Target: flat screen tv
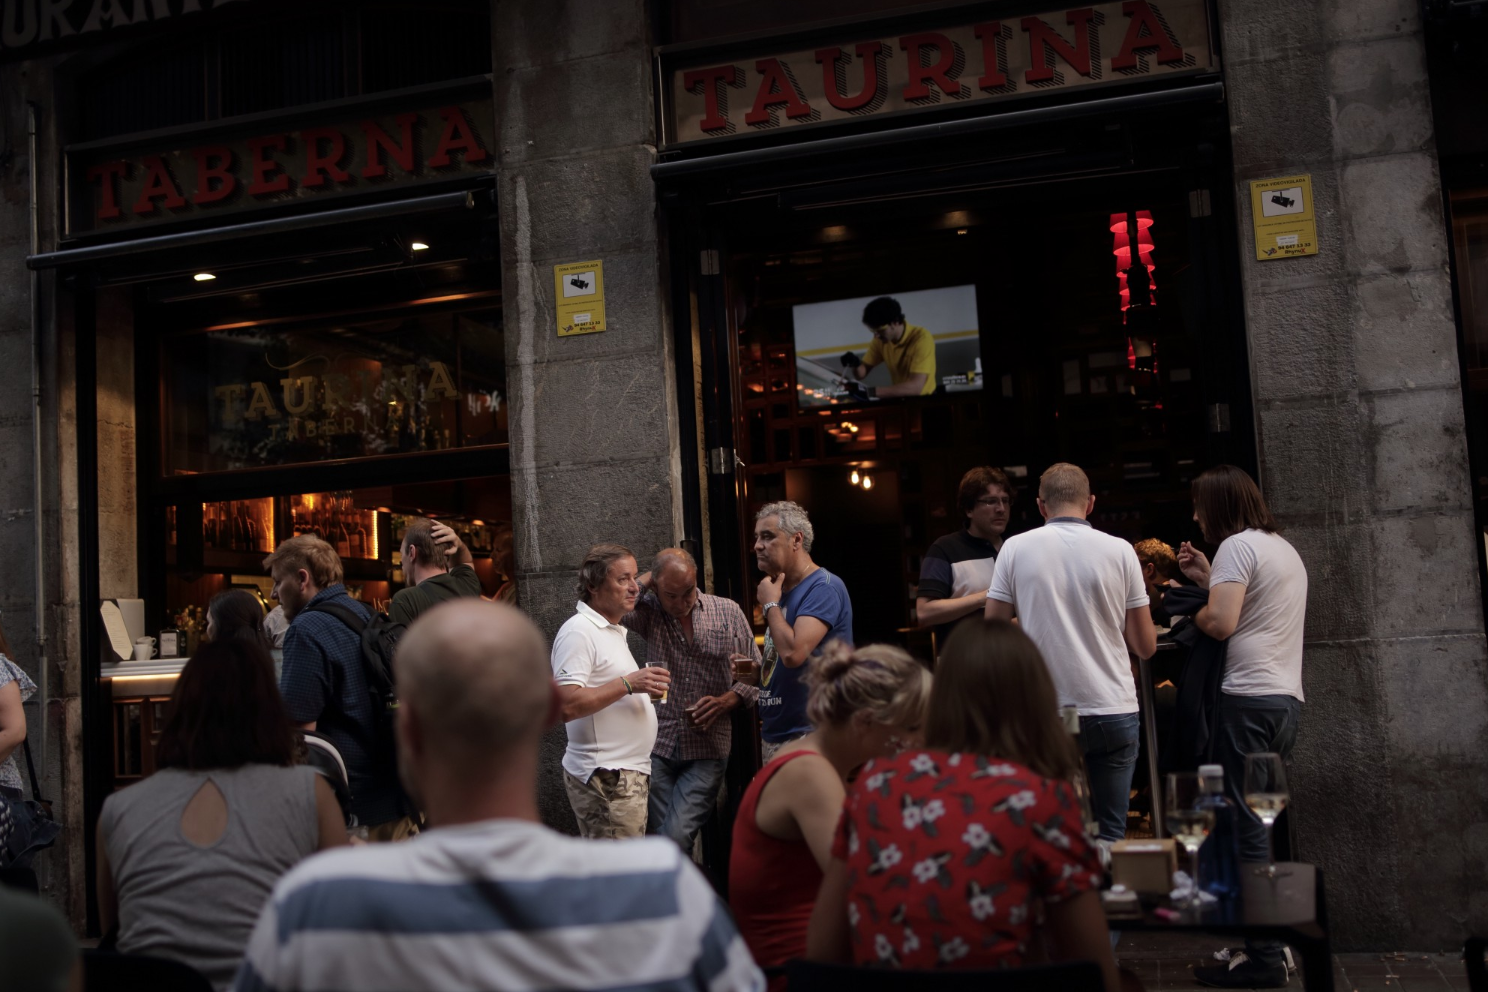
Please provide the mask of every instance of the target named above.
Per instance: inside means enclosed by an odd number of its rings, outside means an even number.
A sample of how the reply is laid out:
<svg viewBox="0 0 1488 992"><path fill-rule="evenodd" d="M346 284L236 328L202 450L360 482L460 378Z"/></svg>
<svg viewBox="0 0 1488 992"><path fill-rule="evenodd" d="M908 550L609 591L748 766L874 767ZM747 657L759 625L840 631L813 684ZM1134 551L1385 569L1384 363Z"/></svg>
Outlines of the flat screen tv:
<svg viewBox="0 0 1488 992"><path fill-rule="evenodd" d="M873 332L863 322L865 307L880 296L867 296L795 305L792 309L799 406L813 407L860 402L865 390L855 387L854 371L840 361L848 351L865 360L873 342ZM896 302L904 317L905 335L920 327L934 342L934 372L928 375L929 392L958 392L980 390L983 384L976 290L972 284L881 295ZM895 381L887 362L879 362L860 382L861 387L890 385Z"/></svg>

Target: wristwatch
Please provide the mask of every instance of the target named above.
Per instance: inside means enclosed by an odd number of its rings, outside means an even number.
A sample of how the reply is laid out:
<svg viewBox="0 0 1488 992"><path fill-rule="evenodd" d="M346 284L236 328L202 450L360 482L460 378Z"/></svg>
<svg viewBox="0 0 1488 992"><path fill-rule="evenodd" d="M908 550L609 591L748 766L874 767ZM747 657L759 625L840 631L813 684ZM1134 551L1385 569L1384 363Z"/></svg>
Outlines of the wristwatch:
<svg viewBox="0 0 1488 992"><path fill-rule="evenodd" d="M778 601L773 601L763 605L761 609L761 616L766 617L770 609L775 608L779 608L780 605Z"/></svg>

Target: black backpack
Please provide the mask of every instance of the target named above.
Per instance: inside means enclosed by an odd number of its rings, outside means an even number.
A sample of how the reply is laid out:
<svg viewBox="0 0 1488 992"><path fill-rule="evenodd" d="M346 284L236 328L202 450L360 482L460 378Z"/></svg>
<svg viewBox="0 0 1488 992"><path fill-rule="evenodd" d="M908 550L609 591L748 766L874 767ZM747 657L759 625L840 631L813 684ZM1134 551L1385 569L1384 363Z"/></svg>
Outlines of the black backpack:
<svg viewBox="0 0 1488 992"><path fill-rule="evenodd" d="M356 610L341 602L326 601L307 608L310 612L322 612L338 619L360 637L360 653L373 711L375 735L373 746L375 758L380 762L387 762L390 767L396 767L394 725L399 704L392 665L396 645L406 631L406 625L393 621L386 613L376 612L369 622Z"/></svg>

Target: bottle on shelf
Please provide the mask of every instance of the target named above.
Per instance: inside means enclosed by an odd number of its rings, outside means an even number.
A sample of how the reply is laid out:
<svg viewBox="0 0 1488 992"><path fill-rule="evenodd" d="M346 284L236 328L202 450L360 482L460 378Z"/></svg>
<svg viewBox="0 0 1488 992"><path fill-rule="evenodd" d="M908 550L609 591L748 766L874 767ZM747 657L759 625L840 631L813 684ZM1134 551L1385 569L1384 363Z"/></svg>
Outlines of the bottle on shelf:
<svg viewBox="0 0 1488 992"><path fill-rule="evenodd" d="M351 557L351 547L350 534L346 525L346 514L344 508L337 508L334 512L333 532L334 536L334 545L339 556L344 560Z"/></svg>
<svg viewBox="0 0 1488 992"><path fill-rule="evenodd" d="M247 550L247 534L241 504L235 501L227 504L227 512L230 519L230 546L232 550L237 551Z"/></svg>
<svg viewBox="0 0 1488 992"><path fill-rule="evenodd" d="M368 545L368 535L363 523L366 515L365 511L357 511L353 519L354 529L349 531L349 540L352 556L359 559L366 559L370 557L370 551Z"/></svg>

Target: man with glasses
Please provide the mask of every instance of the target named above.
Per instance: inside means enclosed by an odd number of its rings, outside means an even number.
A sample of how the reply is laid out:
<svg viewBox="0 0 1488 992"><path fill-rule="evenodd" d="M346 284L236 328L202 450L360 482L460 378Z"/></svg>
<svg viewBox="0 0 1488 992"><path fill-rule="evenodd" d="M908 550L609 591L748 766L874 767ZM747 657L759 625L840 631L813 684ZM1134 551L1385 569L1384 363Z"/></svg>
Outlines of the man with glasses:
<svg viewBox="0 0 1488 992"><path fill-rule="evenodd" d="M907 324L899 303L894 298L882 297L873 300L865 308L862 320L873 334L873 340L863 358L850 351L840 357L846 376L859 382L848 382L848 391L857 399L883 398L928 395L937 387L936 373L935 340L925 328ZM875 387L860 384L873 368L882 363L887 365L893 385Z"/></svg>
<svg viewBox="0 0 1488 992"><path fill-rule="evenodd" d="M1011 485L1004 471L990 466L980 466L967 471L959 483L957 505L965 520L960 529L935 541L922 559L916 606L919 626L935 628L937 643L942 643L956 622L985 608L987 589L991 583L995 559L1003 544L1003 534L1010 519Z"/></svg>

